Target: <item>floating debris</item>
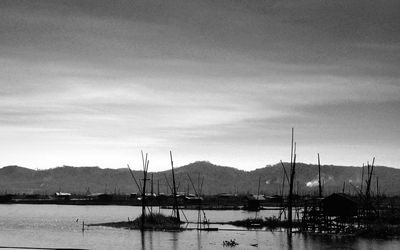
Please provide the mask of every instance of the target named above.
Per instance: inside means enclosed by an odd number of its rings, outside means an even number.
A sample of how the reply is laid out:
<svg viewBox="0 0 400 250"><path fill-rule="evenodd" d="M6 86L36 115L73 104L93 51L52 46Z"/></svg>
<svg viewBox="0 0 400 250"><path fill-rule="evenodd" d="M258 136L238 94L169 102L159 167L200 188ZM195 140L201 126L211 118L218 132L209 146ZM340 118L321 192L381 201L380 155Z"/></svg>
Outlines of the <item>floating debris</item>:
<svg viewBox="0 0 400 250"><path fill-rule="evenodd" d="M228 240L223 241L223 246L226 247L234 247L240 244L234 239L232 241L232 239L228 241Z"/></svg>

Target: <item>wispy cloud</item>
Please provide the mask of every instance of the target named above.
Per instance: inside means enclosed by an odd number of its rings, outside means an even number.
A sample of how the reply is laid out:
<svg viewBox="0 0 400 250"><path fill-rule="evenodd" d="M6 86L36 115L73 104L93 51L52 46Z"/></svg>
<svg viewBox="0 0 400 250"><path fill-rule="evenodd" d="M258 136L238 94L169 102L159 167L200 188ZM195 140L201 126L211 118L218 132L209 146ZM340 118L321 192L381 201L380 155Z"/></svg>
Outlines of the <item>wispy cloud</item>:
<svg viewBox="0 0 400 250"><path fill-rule="evenodd" d="M330 163L357 164L374 151L382 155L382 164L398 165L400 159L394 153L399 139L397 127L400 89L399 82L400 17L395 11L399 6L398 1L372 2L348 1L323 2L310 0L298 2L288 1L176 1L36 1L32 2L4 1L0 2L0 135L4 143L0 148L5 156L2 164L23 164L29 166L48 167L64 164L82 164L120 167L133 158L131 154L142 147L156 154L155 167L165 168L164 155L171 148L179 152L180 164L202 159L249 169L275 162L286 157L288 132L293 125L298 133L300 159L313 162L316 151L326 152Z"/></svg>

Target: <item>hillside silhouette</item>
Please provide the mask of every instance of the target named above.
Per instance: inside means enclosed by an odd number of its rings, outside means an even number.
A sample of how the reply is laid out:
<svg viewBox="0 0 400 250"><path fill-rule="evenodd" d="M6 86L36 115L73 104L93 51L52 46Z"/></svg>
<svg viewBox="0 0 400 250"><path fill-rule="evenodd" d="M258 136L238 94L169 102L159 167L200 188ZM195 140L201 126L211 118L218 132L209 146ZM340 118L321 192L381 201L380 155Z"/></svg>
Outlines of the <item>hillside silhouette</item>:
<svg viewBox="0 0 400 250"><path fill-rule="evenodd" d="M58 191L80 194L101 192L106 193L131 194L138 191L128 169L102 169L98 167L78 167L66 166L43 170L34 170L18 166L7 166L0 169L0 193L51 194ZM267 194L279 194L282 186L283 171L281 164L269 165L265 167L251 171L246 171L224 166L218 166L206 161L200 161L176 168L177 191L195 193L189 181L188 174L190 175L195 187L199 187L198 181L202 182L204 176L203 189L203 194L234 193L257 193L259 178L260 178L260 192ZM327 165L322 165L321 170L325 193L341 191L344 184L346 192L356 193L361 181L361 167L355 167ZM376 177L379 177L379 192L389 195L396 195L400 193L400 169L379 166L374 168L374 174L372 184L372 192L376 192ZM295 192L302 194L312 194L317 192L318 166L309 164L298 163L296 169ZM158 186L161 193L171 193L167 183L172 183L171 170L149 173L150 178L153 173L154 185L154 192L158 192ZM142 178L142 172L133 170L134 175L138 180ZM289 163L284 163L288 172L289 168ZM151 191L150 182L146 190Z"/></svg>

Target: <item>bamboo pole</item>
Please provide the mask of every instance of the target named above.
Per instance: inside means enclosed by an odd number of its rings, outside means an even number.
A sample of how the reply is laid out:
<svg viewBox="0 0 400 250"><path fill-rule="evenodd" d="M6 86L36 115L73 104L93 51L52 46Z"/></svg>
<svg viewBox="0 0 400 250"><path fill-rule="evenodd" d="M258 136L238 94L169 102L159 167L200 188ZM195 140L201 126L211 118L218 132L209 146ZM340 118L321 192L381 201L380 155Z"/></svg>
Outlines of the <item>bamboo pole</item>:
<svg viewBox="0 0 400 250"><path fill-rule="evenodd" d="M295 172L295 168L296 154L294 154L292 166L292 169L290 179L289 193L288 202L288 220L290 233L292 230L292 209L293 203L292 205L293 199L293 187Z"/></svg>
<svg viewBox="0 0 400 250"><path fill-rule="evenodd" d="M172 195L174 193L173 190L172 186L170 184L166 175L165 173L164 175L165 179L168 187L169 187L169 191Z"/></svg>
<svg viewBox="0 0 400 250"><path fill-rule="evenodd" d="M150 202L151 216L153 213L153 208L154 198L153 193L154 195L154 190L153 186L154 182L153 173L151 173L151 195Z"/></svg>
<svg viewBox="0 0 400 250"><path fill-rule="evenodd" d="M161 180L157 179L157 196L160 196L160 181Z"/></svg>
<svg viewBox="0 0 400 250"><path fill-rule="evenodd" d="M132 170L130 168L129 164L127 164L129 171L137 187L139 192L142 193L142 192L141 188L136 179L134 175Z"/></svg>
<svg viewBox="0 0 400 250"><path fill-rule="evenodd" d="M367 187L366 194L367 200L369 200L370 196L371 180L373 172L374 167L375 157L373 157L372 165L371 166L370 170L368 174L367 186L366 189Z"/></svg>
<svg viewBox="0 0 400 250"><path fill-rule="evenodd" d="M194 190L196 197L200 198L199 199L198 211L197 222L197 229L201 229L202 225L201 220L201 209L202 211L201 202L200 193L197 191L200 190L199 184L200 186L199 176L198 179L198 188L196 189L194 184L189 174L187 172L187 175L192 186Z"/></svg>
<svg viewBox="0 0 400 250"><path fill-rule="evenodd" d="M284 172L284 178L285 176L288 182L289 182L289 177L286 170L284 165L282 161L282 159L280 162Z"/></svg>
<svg viewBox="0 0 400 250"><path fill-rule="evenodd" d="M295 171L295 160L296 156L293 151L294 149L294 128L292 128L291 139L291 163L290 180L289 185L288 204L288 215L289 233L293 232L292 231L292 198L293 186Z"/></svg>
<svg viewBox="0 0 400 250"><path fill-rule="evenodd" d="M179 221L180 221L180 217L178 204L177 197L176 187L175 180L175 176L173 162L172 153L170 150L170 156L172 172L173 183L174 199L174 209L176 212L176 216L178 220Z"/></svg>
<svg viewBox="0 0 400 250"><path fill-rule="evenodd" d="M360 192L362 195L363 189L364 175L364 162L362 166L361 182L360 188Z"/></svg>
<svg viewBox="0 0 400 250"><path fill-rule="evenodd" d="M318 183L319 185L319 197L322 198L322 188L321 184L322 186L321 179L321 171L320 160L320 156L318 152L318 169L319 175L318 173L319 179Z"/></svg>
<svg viewBox="0 0 400 250"><path fill-rule="evenodd" d="M377 175L376 177L376 194L378 198L379 196L379 179Z"/></svg>
<svg viewBox="0 0 400 250"><path fill-rule="evenodd" d="M143 151L141 151L142 156L143 168L143 176L142 201L142 209L141 226L141 230L144 230L145 221L146 197L146 189L147 173L149 161L147 159L148 156L146 152L146 158L144 158L143 153Z"/></svg>

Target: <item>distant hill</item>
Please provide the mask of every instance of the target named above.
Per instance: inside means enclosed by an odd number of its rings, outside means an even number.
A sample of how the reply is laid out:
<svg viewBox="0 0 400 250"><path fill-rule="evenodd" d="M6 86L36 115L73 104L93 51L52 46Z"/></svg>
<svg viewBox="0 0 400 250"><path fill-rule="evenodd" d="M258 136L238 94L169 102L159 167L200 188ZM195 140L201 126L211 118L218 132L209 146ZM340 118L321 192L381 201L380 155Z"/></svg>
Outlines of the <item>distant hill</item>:
<svg viewBox="0 0 400 250"><path fill-rule="evenodd" d="M45 170L34 170L17 166L7 166L0 169L0 193L31 193L50 194L59 191L83 194L89 192L126 193L138 192L128 169L102 169L98 167L76 167L66 166ZM198 180L204 177L203 190L204 194L231 193L256 193L258 188L258 182L261 177L260 193L275 194L280 192L282 186L283 170L280 164L269 166L251 171L244 171L229 167L218 166L205 161L200 161L176 168L176 175L178 190L182 192L189 190L190 193L194 193L192 186L189 181L188 174L190 175L195 187L198 188ZM345 191L355 193L355 187L359 187L361 182L361 168L327 165L323 165L321 169L325 192L332 192L341 191L345 182ZM379 177L379 188L382 193L393 195L400 194L400 169L384 167L379 166L375 168L372 187L374 193L376 189L376 177ZM298 163L296 169L295 191L302 194L317 192L318 169L316 165ZM158 182L161 192L170 193L166 179L172 185L171 170L162 172L152 173L154 181L154 192L158 192ZM135 178L141 179L143 174L139 171L134 171ZM285 163L287 170L289 170L289 164ZM152 190L149 185L146 190Z"/></svg>

